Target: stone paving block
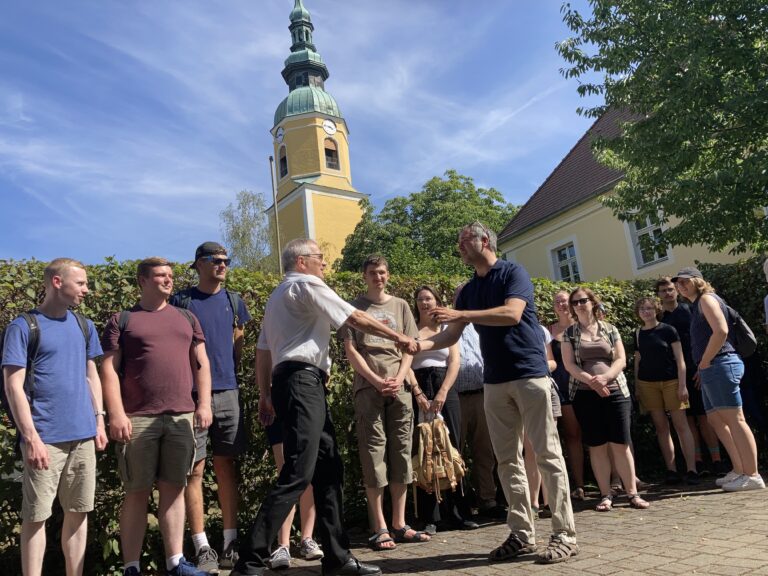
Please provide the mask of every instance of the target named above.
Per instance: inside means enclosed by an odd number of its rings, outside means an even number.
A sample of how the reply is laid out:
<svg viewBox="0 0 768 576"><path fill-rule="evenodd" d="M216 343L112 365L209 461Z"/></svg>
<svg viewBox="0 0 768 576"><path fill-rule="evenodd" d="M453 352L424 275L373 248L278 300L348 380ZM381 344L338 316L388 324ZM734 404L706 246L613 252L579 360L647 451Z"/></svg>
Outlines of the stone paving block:
<svg viewBox="0 0 768 576"><path fill-rule="evenodd" d="M711 554L703 554L705 553L681 560L680 563L688 566L697 567L703 567L717 564L719 560L719 557Z"/></svg>

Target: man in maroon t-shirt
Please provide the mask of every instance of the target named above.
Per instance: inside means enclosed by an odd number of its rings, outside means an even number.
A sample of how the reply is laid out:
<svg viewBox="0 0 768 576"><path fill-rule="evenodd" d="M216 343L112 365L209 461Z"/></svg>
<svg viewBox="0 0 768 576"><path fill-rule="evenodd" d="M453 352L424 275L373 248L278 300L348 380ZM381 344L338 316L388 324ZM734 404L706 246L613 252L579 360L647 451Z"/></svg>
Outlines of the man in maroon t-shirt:
<svg viewBox="0 0 768 576"><path fill-rule="evenodd" d="M166 304L173 288L173 272L169 261L154 256L139 263L137 273L141 294L140 302L130 310L121 331L120 312L108 321L102 336L102 346L105 352L101 370L104 398L109 417L109 434L118 444L118 464L126 493L120 519L121 542L125 576L141 574L139 562L147 521L147 502L156 480L159 493L159 519L166 555L167 575L206 575L184 559L182 553L184 522L184 488L195 454L194 426L207 429L211 422L211 378L202 329L194 315ZM193 383L197 387L198 398L197 407L192 398Z"/></svg>

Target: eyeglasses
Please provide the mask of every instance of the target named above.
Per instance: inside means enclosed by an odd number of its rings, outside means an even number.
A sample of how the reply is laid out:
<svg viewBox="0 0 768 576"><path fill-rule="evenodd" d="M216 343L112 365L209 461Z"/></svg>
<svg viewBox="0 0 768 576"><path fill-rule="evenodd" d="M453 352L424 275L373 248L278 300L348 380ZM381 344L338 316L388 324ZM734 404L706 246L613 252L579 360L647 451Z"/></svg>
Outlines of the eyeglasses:
<svg viewBox="0 0 768 576"><path fill-rule="evenodd" d="M321 253L312 253L308 254L304 254L300 256L307 257L316 257L320 260L323 261L324 259L324 255Z"/></svg>
<svg viewBox="0 0 768 576"><path fill-rule="evenodd" d="M210 256L205 256L201 258L201 259L211 263L218 266L223 264L230 267L231 262L231 258L225 258Z"/></svg>
<svg viewBox="0 0 768 576"><path fill-rule="evenodd" d="M582 305L586 305L591 300L588 298L580 298L582 299L571 300L571 305L574 306Z"/></svg>

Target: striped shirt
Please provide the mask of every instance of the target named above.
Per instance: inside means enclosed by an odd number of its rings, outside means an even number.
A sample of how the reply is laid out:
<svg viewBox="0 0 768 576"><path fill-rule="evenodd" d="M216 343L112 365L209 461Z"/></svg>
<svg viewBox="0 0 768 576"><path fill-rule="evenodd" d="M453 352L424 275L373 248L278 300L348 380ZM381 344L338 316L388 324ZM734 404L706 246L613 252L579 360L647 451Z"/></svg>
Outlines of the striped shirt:
<svg viewBox="0 0 768 576"><path fill-rule="evenodd" d="M460 366L454 386L459 394L466 392L482 389L484 381L483 376L483 362L480 350L479 336L472 324L468 324L464 329L459 341L460 353Z"/></svg>

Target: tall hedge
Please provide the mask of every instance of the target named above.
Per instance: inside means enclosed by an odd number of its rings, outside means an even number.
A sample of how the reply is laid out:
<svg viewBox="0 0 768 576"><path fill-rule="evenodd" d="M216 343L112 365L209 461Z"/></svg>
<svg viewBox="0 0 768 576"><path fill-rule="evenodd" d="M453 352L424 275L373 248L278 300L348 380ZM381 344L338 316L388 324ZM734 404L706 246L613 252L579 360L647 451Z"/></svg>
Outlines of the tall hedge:
<svg viewBox="0 0 768 576"><path fill-rule="evenodd" d="M253 363L255 344L267 298L279 281L276 276L235 269L229 273L227 288L241 292L254 319L246 328L246 342L240 376L244 406L250 425L250 448L240 462L241 494L240 524L243 528L252 520L274 477L274 468L268 444L257 419L257 391L253 383ZM352 374L339 341L335 339L331 343L333 361L329 399L345 466L345 509L348 523L364 525L367 517L358 459L351 400ZM90 517L87 574L118 575L120 566L118 522L122 491L112 444L98 458L97 507ZM12 573L20 573L19 546L21 495L19 479L21 467L14 454L15 433L4 414L0 421L0 563ZM88 266L90 293L80 309L101 329L112 313L131 306L139 299L135 273L136 261L121 262L108 258L103 264ZM762 273L760 260L756 258L730 266L705 266L706 273L732 304L740 310L755 329L762 324ZM34 261L0 261L0 327L4 327L20 312L34 307L43 297L42 274L45 263ZM636 297L650 293L650 283L607 280L587 285L601 296L608 310L608 320L618 326L625 340L629 340L637 324L631 312ZM433 285L449 303L453 290L463 277L392 277L389 291L413 303L413 290L423 284ZM651 473L661 462L652 432L645 422L635 427L635 445L640 473ZM542 322L547 324L555 320L551 303L554 292L571 286L535 278L535 298ZM215 503L215 480L209 470L205 482L209 535L216 546L220 545L221 519ZM328 284L349 301L365 289L360 274L340 273L327 278ZM151 516L142 564L151 568L162 564L162 547L156 519ZM58 544L61 514L59 509L49 523L49 549L45 564L54 573L64 573ZM195 282L195 274L182 264L175 266L176 290ZM766 343L760 328L763 350Z"/></svg>

